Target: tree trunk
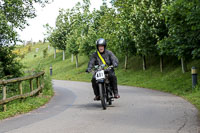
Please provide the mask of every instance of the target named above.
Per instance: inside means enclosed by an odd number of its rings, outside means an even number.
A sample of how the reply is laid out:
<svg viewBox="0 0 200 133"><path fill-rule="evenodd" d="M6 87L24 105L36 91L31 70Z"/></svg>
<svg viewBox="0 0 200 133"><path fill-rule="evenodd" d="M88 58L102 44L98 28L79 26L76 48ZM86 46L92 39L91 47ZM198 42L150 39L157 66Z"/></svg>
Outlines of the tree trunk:
<svg viewBox="0 0 200 133"><path fill-rule="evenodd" d="M143 57L143 70L146 70L146 59L144 54Z"/></svg>
<svg viewBox="0 0 200 133"><path fill-rule="evenodd" d="M76 56L76 68L78 68L78 53Z"/></svg>
<svg viewBox="0 0 200 133"><path fill-rule="evenodd" d="M181 60L182 71L184 74L187 70L187 65L185 60L186 59L182 57Z"/></svg>
<svg viewBox="0 0 200 133"><path fill-rule="evenodd" d="M160 72L163 72L163 56L161 54L160 59Z"/></svg>
<svg viewBox="0 0 200 133"><path fill-rule="evenodd" d="M128 55L125 55L125 69L127 69L128 57Z"/></svg>
<svg viewBox="0 0 200 133"><path fill-rule="evenodd" d="M63 50L63 60L65 60L65 50Z"/></svg>
<svg viewBox="0 0 200 133"><path fill-rule="evenodd" d="M71 57L71 61L72 63L74 59L74 55L72 53Z"/></svg>
<svg viewBox="0 0 200 133"><path fill-rule="evenodd" d="M56 59L56 48L54 48L54 59Z"/></svg>

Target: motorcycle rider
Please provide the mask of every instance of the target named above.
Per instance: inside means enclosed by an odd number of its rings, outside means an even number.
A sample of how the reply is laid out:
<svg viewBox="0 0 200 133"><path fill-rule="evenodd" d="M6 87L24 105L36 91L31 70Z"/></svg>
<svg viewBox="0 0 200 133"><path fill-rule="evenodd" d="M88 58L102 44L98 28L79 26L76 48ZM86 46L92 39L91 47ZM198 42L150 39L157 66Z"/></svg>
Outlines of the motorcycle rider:
<svg viewBox="0 0 200 133"><path fill-rule="evenodd" d="M97 51L93 53L88 64L88 68L87 68L86 72L90 72L94 65L100 65L104 64L108 66L118 67L118 60L116 56L110 51L106 49L106 40L102 38L101 38L96 41L96 45ZM109 76L108 76L111 83L112 88L114 93L114 98L118 99L121 96L118 93L117 80L117 76L116 78L115 73L113 67L108 73L109 73ZM91 79L93 89L94 91L95 96L94 100L100 100L98 85L96 82L95 75L94 73L92 80ZM104 59L101 59L102 58Z"/></svg>

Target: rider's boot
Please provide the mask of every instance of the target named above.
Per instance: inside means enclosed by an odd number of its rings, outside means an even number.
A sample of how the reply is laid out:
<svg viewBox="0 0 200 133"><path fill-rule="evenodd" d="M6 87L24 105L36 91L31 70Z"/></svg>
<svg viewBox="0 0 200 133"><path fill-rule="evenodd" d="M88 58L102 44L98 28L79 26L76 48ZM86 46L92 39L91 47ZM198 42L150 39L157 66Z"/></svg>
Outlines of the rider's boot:
<svg viewBox="0 0 200 133"><path fill-rule="evenodd" d="M100 100L99 92L98 85L96 83L96 79L94 78L92 78L92 87L95 95L94 100Z"/></svg>
<svg viewBox="0 0 200 133"><path fill-rule="evenodd" d="M120 99L120 95L118 94L114 94L114 98L118 99L119 97Z"/></svg>
<svg viewBox="0 0 200 133"><path fill-rule="evenodd" d="M118 99L119 97L120 99L120 95L118 93L114 93L114 98Z"/></svg>
<svg viewBox="0 0 200 133"><path fill-rule="evenodd" d="M116 77L113 78L112 87L113 85L114 98L118 99L119 97L120 99L120 96L118 92L117 81Z"/></svg>
<svg viewBox="0 0 200 133"><path fill-rule="evenodd" d="M94 101L100 100L100 96L95 96L94 100L96 100Z"/></svg>
<svg viewBox="0 0 200 133"><path fill-rule="evenodd" d="M116 88L113 90L114 94L114 98L118 99L119 97L120 99L120 95L118 93L118 88Z"/></svg>

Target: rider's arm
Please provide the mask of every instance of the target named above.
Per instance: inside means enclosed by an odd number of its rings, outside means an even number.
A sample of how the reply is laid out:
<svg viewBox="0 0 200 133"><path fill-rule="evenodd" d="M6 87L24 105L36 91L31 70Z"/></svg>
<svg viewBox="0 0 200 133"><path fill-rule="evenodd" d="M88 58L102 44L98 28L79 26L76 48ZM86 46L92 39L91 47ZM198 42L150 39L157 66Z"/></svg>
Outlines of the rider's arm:
<svg viewBox="0 0 200 133"><path fill-rule="evenodd" d="M117 67L118 65L118 59L111 51L109 52L111 60L113 67Z"/></svg>
<svg viewBox="0 0 200 133"><path fill-rule="evenodd" d="M88 64L88 69L92 69L95 64L96 58L95 54L97 53L93 53L90 58L90 60Z"/></svg>

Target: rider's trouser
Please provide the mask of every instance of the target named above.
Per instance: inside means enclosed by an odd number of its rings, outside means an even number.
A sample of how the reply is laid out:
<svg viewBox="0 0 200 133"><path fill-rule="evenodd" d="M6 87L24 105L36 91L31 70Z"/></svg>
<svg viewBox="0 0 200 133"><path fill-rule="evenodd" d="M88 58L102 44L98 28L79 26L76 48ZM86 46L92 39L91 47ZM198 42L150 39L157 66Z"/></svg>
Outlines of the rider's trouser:
<svg viewBox="0 0 200 133"><path fill-rule="evenodd" d="M109 77L108 75L109 80L111 83L111 84L114 94L118 94L117 79L117 77L116 77L114 72L109 72ZM92 79L93 80L91 80L94 93L96 96L99 96L99 89L97 88L99 88L97 83L96 82L95 76L94 74Z"/></svg>

